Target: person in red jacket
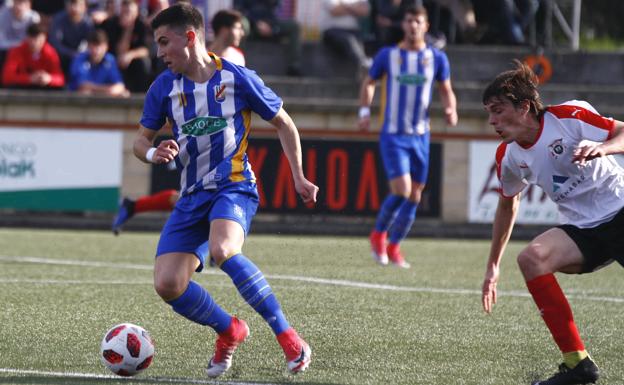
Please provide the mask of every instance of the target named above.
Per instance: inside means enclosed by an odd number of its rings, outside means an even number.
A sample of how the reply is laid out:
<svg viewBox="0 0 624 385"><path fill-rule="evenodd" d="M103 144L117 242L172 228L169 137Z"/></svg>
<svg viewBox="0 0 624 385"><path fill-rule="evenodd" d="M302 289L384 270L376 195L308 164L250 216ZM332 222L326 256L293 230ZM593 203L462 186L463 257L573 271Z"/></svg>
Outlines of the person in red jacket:
<svg viewBox="0 0 624 385"><path fill-rule="evenodd" d="M27 34L25 39L20 45L9 50L3 69L2 76L2 82L5 87L18 88L38 88L42 89L61 88L65 85L65 79L61 68L59 56L53 47L46 42L46 35L40 24L32 24L27 29Z"/></svg>

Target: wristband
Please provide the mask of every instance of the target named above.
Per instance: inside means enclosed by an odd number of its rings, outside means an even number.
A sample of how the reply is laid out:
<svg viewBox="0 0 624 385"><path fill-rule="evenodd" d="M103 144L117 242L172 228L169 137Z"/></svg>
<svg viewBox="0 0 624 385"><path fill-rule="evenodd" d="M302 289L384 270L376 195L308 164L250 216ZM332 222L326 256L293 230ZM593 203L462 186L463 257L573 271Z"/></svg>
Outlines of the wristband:
<svg viewBox="0 0 624 385"><path fill-rule="evenodd" d="M146 156L146 160L152 163L154 163L154 155L156 151L156 149L155 147L151 147L146 153L145 158Z"/></svg>
<svg viewBox="0 0 624 385"><path fill-rule="evenodd" d="M358 115L360 119L366 118L370 117L370 108L365 106L363 106L359 108L359 110Z"/></svg>

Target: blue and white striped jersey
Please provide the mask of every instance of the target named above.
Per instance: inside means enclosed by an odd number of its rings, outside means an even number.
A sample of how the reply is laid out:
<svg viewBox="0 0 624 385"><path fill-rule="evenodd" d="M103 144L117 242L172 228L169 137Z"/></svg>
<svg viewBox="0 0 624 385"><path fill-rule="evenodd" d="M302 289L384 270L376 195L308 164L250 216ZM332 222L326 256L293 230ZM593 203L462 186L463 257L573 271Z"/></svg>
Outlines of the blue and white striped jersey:
<svg viewBox="0 0 624 385"><path fill-rule="evenodd" d="M381 132L385 134L414 135L422 135L429 131L429 117L428 108L431 103L433 81L442 82L450 78L450 68L447 56L444 52L429 46L419 51L413 51L402 49L398 46L384 47L375 57L369 73L371 78L377 80L382 78L381 109L381 119L383 123Z"/></svg>
<svg viewBox="0 0 624 385"><path fill-rule="evenodd" d="M168 118L172 126L174 136L180 147L180 151L175 160L178 168L181 172L181 190L183 194L203 189L208 190L216 189L233 182L251 181L255 183L255 177L246 155L252 110L265 120L273 119L282 105L282 100L251 70L233 64L211 54L217 66L217 70L208 82L196 83L179 74L166 70L154 81L146 95L143 113L140 123L148 129L159 130Z"/></svg>

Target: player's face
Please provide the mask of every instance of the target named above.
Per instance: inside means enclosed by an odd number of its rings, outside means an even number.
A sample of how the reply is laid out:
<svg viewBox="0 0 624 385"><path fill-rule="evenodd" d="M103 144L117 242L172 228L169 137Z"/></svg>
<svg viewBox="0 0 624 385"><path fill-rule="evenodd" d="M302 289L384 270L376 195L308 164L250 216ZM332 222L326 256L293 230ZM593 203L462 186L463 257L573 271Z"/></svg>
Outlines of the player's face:
<svg viewBox="0 0 624 385"><path fill-rule="evenodd" d="M416 15L407 13L404 17L402 23L402 27L404 34L404 39L410 43L414 43L424 41L426 33L429 27L427 19L424 15Z"/></svg>
<svg viewBox="0 0 624 385"><path fill-rule="evenodd" d="M484 106L489 116L488 123L493 126L496 132L504 142L509 143L515 141L524 133L525 129L522 123L526 113L522 108L517 108L506 98L493 98Z"/></svg>
<svg viewBox="0 0 624 385"><path fill-rule="evenodd" d="M160 26L155 30L154 35L157 45L157 54L158 58L162 59L165 64L172 72L184 74L188 66L190 57L189 38L184 34L179 31L172 29L167 26Z"/></svg>
<svg viewBox="0 0 624 385"><path fill-rule="evenodd" d="M108 49L108 43L88 43L88 51L90 56L90 60L92 63L99 64L103 59Z"/></svg>
<svg viewBox="0 0 624 385"><path fill-rule="evenodd" d="M241 22L235 22L231 28L230 31L230 38L229 45L236 47L240 46L241 41L245 34L244 29Z"/></svg>

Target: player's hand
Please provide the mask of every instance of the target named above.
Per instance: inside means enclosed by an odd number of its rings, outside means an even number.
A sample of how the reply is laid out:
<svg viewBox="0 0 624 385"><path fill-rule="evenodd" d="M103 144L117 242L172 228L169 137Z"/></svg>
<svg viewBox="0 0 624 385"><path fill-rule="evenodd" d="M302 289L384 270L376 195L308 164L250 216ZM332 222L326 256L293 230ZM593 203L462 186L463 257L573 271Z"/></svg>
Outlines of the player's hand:
<svg viewBox="0 0 624 385"><path fill-rule="evenodd" d="M457 110L453 108L448 108L446 109L445 110L445 118L446 122L448 125L453 127L457 125L458 121L458 117Z"/></svg>
<svg viewBox="0 0 624 385"><path fill-rule="evenodd" d="M358 125L359 129L363 131L369 131L370 129L370 116L366 117L359 118Z"/></svg>
<svg viewBox="0 0 624 385"><path fill-rule="evenodd" d="M160 164L164 163L168 163L174 159L179 152L179 146L177 142L173 139L169 139L161 142L158 146L154 154L153 159L153 163Z"/></svg>
<svg viewBox="0 0 624 385"><path fill-rule="evenodd" d="M573 153L572 162L579 165L584 166L586 162L596 158L605 156L607 155L603 149L600 143L586 142L584 143L586 144L580 143L578 147L574 149Z"/></svg>
<svg viewBox="0 0 624 385"><path fill-rule="evenodd" d="M317 195L320 188L316 185L304 178L299 181L295 181L295 188L297 192L300 196L304 203L308 204L309 203L315 203L317 200Z"/></svg>
<svg viewBox="0 0 624 385"><path fill-rule="evenodd" d="M486 313L491 313L493 306L497 300L497 291L496 286L498 281L499 275L499 268L494 266L489 266L486 272L482 288L482 304L483 308Z"/></svg>

